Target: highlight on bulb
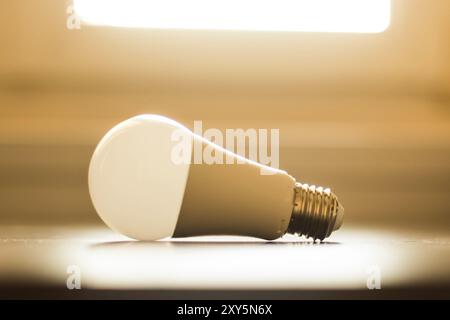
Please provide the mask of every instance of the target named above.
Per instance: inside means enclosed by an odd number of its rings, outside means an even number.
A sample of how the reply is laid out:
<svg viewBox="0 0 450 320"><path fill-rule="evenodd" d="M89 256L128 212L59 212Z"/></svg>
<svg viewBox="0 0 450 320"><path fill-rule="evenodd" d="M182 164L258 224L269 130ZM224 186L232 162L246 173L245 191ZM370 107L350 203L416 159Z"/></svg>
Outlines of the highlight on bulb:
<svg viewBox="0 0 450 320"><path fill-rule="evenodd" d="M200 120L195 120L193 127L193 135L185 127L174 131L170 139L174 142L171 157L172 161L176 164L196 164L217 165L244 164L250 161L254 164L260 166L260 174L267 175L275 174L279 168L279 140L280 136L279 129L274 128L268 129L258 128L260 129L250 128L245 129L239 128L227 128L224 135L222 130L215 128L209 128L203 131L203 122ZM218 153L218 148L222 151Z"/></svg>

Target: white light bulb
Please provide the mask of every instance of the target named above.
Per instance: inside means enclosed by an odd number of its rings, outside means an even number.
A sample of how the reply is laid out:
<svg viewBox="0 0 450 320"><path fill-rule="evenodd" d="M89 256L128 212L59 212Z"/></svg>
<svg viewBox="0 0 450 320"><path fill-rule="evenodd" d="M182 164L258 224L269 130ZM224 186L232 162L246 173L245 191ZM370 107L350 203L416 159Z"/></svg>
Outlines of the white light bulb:
<svg viewBox="0 0 450 320"><path fill-rule="evenodd" d="M295 179L284 171L267 167L237 155L195 134L175 121L158 115L141 115L129 119L117 125L108 132L99 143L92 157L89 169L89 188L92 201L99 215L109 227L131 238L142 240L154 240L170 237L181 237L203 235L234 235L251 236L271 240L289 233L303 235L322 240L340 227L343 219L343 208L330 190L296 183ZM191 160L195 144L214 149L215 153L235 159L234 164L194 164ZM186 161L174 161L174 136L181 134L185 137L188 144L184 154ZM270 170L271 174L261 175L261 169Z"/></svg>

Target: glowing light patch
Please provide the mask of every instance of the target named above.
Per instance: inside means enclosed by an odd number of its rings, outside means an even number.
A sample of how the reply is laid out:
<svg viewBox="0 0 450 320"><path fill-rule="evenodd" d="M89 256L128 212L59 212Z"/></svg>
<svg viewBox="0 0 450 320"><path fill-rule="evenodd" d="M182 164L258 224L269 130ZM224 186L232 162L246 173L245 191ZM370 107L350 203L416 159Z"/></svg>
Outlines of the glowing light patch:
<svg viewBox="0 0 450 320"><path fill-rule="evenodd" d="M126 27L172 29L211 29L234 30L276 31L331 32L367 33L379 33L388 28L390 22L391 0L386 0L74 0L74 10L84 23L98 25Z"/></svg>

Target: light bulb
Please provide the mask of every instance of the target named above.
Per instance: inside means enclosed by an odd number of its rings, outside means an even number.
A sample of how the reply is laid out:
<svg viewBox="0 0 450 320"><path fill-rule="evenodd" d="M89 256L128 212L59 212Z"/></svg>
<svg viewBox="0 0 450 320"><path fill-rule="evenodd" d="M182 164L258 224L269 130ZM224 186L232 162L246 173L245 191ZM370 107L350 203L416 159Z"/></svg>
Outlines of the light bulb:
<svg viewBox="0 0 450 320"><path fill-rule="evenodd" d="M110 228L131 238L142 240L156 240L169 237L183 237L205 235L228 235L249 236L272 240L289 233L323 240L342 225L344 211L336 196L328 189L297 183L295 179L284 171L264 166L233 153L192 132L175 121L158 115L140 115L119 123L104 136L95 150L90 163L88 180L91 199L98 214ZM197 164L191 160L198 145L202 148L211 148L220 155L237 160L232 164ZM189 161L174 161L174 136L181 134L188 143L184 156ZM271 174L261 174L261 169L267 170Z"/></svg>

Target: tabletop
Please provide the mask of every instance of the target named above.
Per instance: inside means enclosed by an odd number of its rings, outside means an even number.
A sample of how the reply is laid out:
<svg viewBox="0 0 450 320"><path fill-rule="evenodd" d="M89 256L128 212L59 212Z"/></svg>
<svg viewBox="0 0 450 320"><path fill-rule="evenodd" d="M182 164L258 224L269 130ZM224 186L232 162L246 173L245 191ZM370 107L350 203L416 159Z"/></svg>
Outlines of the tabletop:
<svg viewBox="0 0 450 320"><path fill-rule="evenodd" d="M403 230L362 229L355 227L347 227L334 234L328 240L321 243L288 235L276 241L268 242L246 237L201 237L144 242L134 241L117 234L103 226L1 226L0 231L0 297L5 298L150 298L154 299L181 298L343 298L353 297L370 298L450 298L450 234L425 234Z"/></svg>

